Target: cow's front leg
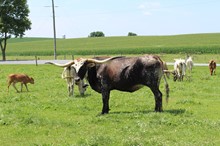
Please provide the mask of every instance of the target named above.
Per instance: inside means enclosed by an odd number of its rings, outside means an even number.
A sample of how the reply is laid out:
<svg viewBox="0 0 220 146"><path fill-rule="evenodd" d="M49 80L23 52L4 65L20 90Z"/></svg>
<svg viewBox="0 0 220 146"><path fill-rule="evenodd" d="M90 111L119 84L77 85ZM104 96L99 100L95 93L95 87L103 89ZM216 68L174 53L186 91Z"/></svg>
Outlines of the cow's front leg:
<svg viewBox="0 0 220 146"><path fill-rule="evenodd" d="M101 114L105 114L109 113L109 109L110 111L109 106L109 99L110 91L108 90L102 90L102 98L103 106Z"/></svg>
<svg viewBox="0 0 220 146"><path fill-rule="evenodd" d="M23 87L23 83L21 83L21 87L20 91L22 92Z"/></svg>
<svg viewBox="0 0 220 146"><path fill-rule="evenodd" d="M108 89L108 85L106 81L104 80L101 81L101 85L102 99L103 104L102 113L100 114L105 114L109 113L109 102L110 90Z"/></svg>

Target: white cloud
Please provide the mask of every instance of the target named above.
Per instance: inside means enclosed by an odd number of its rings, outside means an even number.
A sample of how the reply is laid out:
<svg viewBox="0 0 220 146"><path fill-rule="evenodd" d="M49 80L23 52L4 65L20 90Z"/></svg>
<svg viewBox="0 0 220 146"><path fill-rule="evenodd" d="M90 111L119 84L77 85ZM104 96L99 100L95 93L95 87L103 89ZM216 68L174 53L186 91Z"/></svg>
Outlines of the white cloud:
<svg viewBox="0 0 220 146"><path fill-rule="evenodd" d="M156 11L160 9L161 8L161 4L158 2L147 2L140 4L138 7L138 9L142 10L142 11L145 16L149 16L152 15L152 11Z"/></svg>
<svg viewBox="0 0 220 146"><path fill-rule="evenodd" d="M145 12L142 13L146 16L149 16L153 14L150 12L145 11Z"/></svg>
<svg viewBox="0 0 220 146"><path fill-rule="evenodd" d="M140 4L138 8L141 9L145 9L146 8L144 4L141 4L141 6Z"/></svg>

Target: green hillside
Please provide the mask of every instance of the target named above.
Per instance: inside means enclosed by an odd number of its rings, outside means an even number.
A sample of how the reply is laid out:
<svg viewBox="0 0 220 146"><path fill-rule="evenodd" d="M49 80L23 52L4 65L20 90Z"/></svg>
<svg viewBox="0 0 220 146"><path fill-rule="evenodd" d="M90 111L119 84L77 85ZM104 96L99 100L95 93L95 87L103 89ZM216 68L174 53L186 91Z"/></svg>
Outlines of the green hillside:
<svg viewBox="0 0 220 146"><path fill-rule="evenodd" d="M82 55L86 55L117 54L133 54L156 53L167 53L171 54L180 53L220 53L220 33L214 33L210 34L193 34L183 35L161 36L136 36L132 37L128 36L122 37L113 37L91 38L86 38L64 39L57 39L57 55L71 54ZM53 55L54 49L54 44L52 38L24 38L20 39L11 39L8 41L7 56L20 55L24 56L35 55Z"/></svg>

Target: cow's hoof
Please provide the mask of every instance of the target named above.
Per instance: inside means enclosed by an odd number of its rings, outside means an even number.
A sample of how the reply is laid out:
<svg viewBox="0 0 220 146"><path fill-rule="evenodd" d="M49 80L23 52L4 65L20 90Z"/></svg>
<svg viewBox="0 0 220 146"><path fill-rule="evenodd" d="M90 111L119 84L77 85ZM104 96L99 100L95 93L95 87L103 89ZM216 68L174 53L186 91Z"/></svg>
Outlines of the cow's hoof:
<svg viewBox="0 0 220 146"><path fill-rule="evenodd" d="M96 115L98 116L96 117L101 116L105 116L103 115L107 114L109 113L104 113L102 112Z"/></svg>
<svg viewBox="0 0 220 146"><path fill-rule="evenodd" d="M155 112L163 112L163 109L155 109Z"/></svg>

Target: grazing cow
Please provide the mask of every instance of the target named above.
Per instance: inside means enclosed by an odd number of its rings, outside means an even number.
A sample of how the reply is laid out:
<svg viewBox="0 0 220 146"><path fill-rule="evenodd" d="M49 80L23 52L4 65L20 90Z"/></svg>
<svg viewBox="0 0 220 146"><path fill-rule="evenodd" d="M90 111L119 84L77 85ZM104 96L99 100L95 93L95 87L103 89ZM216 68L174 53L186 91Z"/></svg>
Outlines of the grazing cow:
<svg viewBox="0 0 220 146"><path fill-rule="evenodd" d="M215 60L211 60L209 61L209 65L210 75L211 75L215 74L216 66L216 61Z"/></svg>
<svg viewBox="0 0 220 146"><path fill-rule="evenodd" d="M75 81L76 71L73 65L71 65L67 67L64 67L64 69L62 73L62 76L61 77L66 80L67 84L68 92L69 96L73 96L74 94L74 84L76 84L77 85L81 96L83 96L87 88L88 84L86 84L85 85L84 80L78 79L80 80ZM46 64L51 64L57 66L59 66L59 64L51 62L47 62Z"/></svg>
<svg viewBox="0 0 220 146"><path fill-rule="evenodd" d="M185 60L181 59L173 59L175 60L174 67L174 71L175 73L173 81L174 79L174 81L178 80L179 81L183 81L183 77L185 76L186 72L186 65Z"/></svg>
<svg viewBox="0 0 220 146"><path fill-rule="evenodd" d="M13 86L17 92L19 92L16 87L15 85L17 82L21 82L21 91L22 93L23 84L25 85L27 92L28 90L27 83L29 83L34 84L34 80L33 78L28 76L29 75L23 74L12 74L8 75L8 90L9 92L9 88L12 82Z"/></svg>
<svg viewBox="0 0 220 146"><path fill-rule="evenodd" d="M169 88L166 79L164 75L163 67L163 63L159 57L154 55L147 55L139 57L118 57L110 58L102 60L94 59L83 59L71 62L75 64L76 71L80 79L84 78L87 72L87 79L92 89L102 94L102 99L103 105L101 114L105 114L109 113L109 106L110 90L117 90L121 91L132 92L136 91L144 86L148 86L154 94L155 100L155 112L162 112L162 94L159 88L161 77L163 76L165 83L166 90L167 96L167 100L168 102Z"/></svg>
<svg viewBox="0 0 220 146"><path fill-rule="evenodd" d="M191 55L189 58L188 56L185 62L186 62L186 65L190 73L192 72L193 62Z"/></svg>

